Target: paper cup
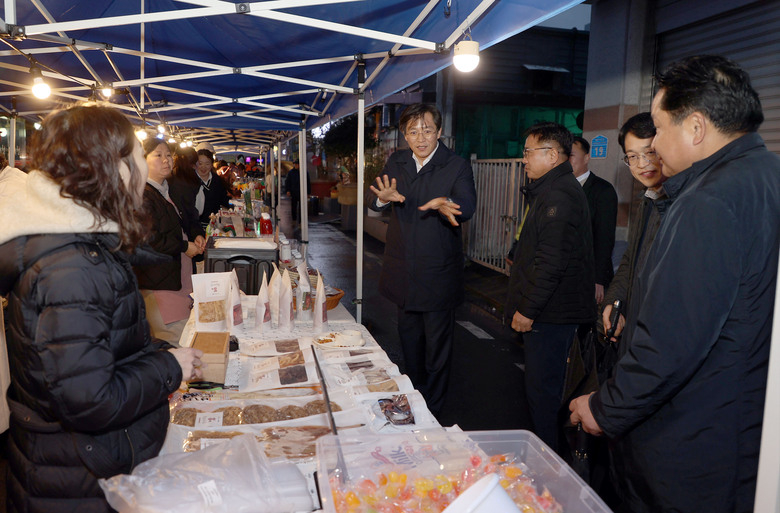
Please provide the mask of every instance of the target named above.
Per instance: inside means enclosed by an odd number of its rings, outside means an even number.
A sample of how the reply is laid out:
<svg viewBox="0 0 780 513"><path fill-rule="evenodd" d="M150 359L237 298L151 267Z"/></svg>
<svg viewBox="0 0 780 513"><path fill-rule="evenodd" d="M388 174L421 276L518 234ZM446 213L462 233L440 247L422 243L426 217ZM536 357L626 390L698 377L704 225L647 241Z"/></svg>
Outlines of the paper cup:
<svg viewBox="0 0 780 513"><path fill-rule="evenodd" d="M458 497L445 509L443 513L519 513L520 511L514 502L499 483L499 479L497 474L489 474L479 480Z"/></svg>

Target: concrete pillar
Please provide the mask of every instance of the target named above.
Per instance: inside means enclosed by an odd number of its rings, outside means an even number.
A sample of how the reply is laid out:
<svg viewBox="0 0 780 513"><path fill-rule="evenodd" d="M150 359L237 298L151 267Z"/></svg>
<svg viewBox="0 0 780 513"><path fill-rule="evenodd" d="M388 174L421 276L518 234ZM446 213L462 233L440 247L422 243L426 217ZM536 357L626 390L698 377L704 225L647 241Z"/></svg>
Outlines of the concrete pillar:
<svg viewBox="0 0 780 513"><path fill-rule="evenodd" d="M649 110L650 91L648 91L649 77L652 73L654 24L648 0L634 0L627 2L620 0L596 0L592 3L587 82L583 127L583 136L590 141L597 136L605 136L608 140L607 158L590 160L590 170L615 185L619 200L618 227L626 227L628 223L628 212L636 190L634 181L628 169L621 161L623 154L617 139L619 128L627 119L641 111ZM618 238L624 238L625 233L618 233Z"/></svg>

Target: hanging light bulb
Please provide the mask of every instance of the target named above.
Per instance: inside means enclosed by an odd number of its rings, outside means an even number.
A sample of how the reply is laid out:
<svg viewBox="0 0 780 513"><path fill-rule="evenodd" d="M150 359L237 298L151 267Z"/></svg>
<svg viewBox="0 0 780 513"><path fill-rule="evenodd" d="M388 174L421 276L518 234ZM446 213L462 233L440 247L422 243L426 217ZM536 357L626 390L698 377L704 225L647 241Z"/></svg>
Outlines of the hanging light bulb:
<svg viewBox="0 0 780 513"><path fill-rule="evenodd" d="M159 124L161 125L158 125L157 129L160 134L164 134L166 133L166 129L164 125L163 124Z"/></svg>
<svg viewBox="0 0 780 513"><path fill-rule="evenodd" d="M460 72L471 72L478 66L480 58L479 55L479 42L468 39L459 42L455 44L454 49L453 64Z"/></svg>
<svg viewBox="0 0 780 513"><path fill-rule="evenodd" d="M102 85L101 92L102 96L107 99L111 97L112 96L114 91L113 90L112 84L108 83Z"/></svg>
<svg viewBox="0 0 780 513"><path fill-rule="evenodd" d="M172 137L168 139L168 143L171 144L173 144L177 141Z"/></svg>
<svg viewBox="0 0 780 513"><path fill-rule="evenodd" d="M145 129L141 128L135 132L135 134L139 141L143 141L146 140L148 135Z"/></svg>
<svg viewBox="0 0 780 513"><path fill-rule="evenodd" d="M35 122L34 125L35 130L40 130L42 127L41 123L37 122Z"/></svg>
<svg viewBox="0 0 780 513"><path fill-rule="evenodd" d="M45 99L49 97L51 93L51 89L49 85L44 81L41 70L36 66L30 67L30 71L33 77L33 81L32 92L34 96L40 99Z"/></svg>
<svg viewBox="0 0 780 513"><path fill-rule="evenodd" d="M193 146L193 142L191 140L187 140L189 141L186 141L186 147L191 147Z"/></svg>
<svg viewBox="0 0 780 513"><path fill-rule="evenodd" d="M187 143L184 141L182 141L179 145L182 149L187 147Z"/></svg>

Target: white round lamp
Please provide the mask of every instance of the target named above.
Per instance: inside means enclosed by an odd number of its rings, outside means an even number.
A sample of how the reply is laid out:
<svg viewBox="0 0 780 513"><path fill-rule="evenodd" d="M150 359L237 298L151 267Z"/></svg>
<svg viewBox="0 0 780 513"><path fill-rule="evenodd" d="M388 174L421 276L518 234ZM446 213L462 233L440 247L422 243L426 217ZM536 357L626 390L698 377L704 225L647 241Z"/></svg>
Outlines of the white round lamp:
<svg viewBox="0 0 780 513"><path fill-rule="evenodd" d="M464 40L455 44L454 49L453 64L460 72L471 72L478 66L480 58L479 55L479 44L477 41L469 40Z"/></svg>

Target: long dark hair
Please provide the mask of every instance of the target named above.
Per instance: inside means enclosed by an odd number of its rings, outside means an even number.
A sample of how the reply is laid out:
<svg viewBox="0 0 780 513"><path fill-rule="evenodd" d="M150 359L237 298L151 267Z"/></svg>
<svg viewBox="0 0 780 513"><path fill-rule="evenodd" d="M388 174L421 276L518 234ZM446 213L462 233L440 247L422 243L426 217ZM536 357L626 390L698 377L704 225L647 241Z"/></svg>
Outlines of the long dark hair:
<svg viewBox="0 0 780 513"><path fill-rule="evenodd" d="M134 206L142 203L138 194L141 178L132 153L137 141L131 124L117 109L97 106L77 106L53 112L45 118L31 145L32 165L37 169L45 173L60 186L60 195L73 200L93 213L97 223L108 221L116 222L119 228L120 245L116 249L133 250L145 236L145 228L141 217L136 215ZM124 163L130 171L129 184L125 185L119 171L120 162Z"/></svg>
<svg viewBox="0 0 780 513"><path fill-rule="evenodd" d="M195 167L198 160L198 154L194 148L189 147L187 148L181 148L177 149L174 159L173 175L176 179L180 179L184 182L194 186L200 186L200 181L196 174Z"/></svg>

